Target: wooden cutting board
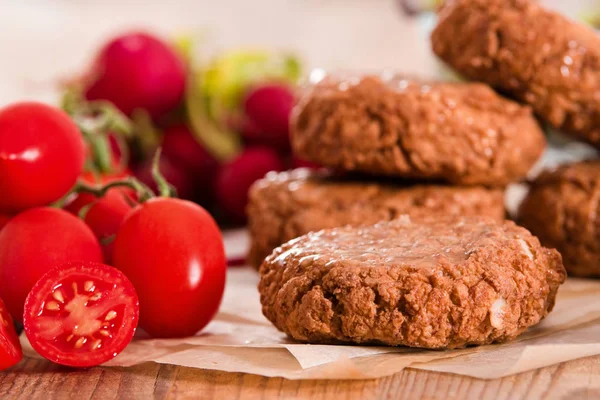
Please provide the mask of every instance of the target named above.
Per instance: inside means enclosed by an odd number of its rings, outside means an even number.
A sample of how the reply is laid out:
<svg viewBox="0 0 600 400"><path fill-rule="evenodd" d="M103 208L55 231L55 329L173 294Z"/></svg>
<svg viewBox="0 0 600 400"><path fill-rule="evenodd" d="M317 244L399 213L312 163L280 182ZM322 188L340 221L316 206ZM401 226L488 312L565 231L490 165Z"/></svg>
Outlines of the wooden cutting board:
<svg viewBox="0 0 600 400"><path fill-rule="evenodd" d="M294 381L237 373L228 373L149 363L130 368L95 368L87 370L71 370L40 360L26 359L14 368L0 373L0 399L110 399L114 398L139 399L201 398L206 399L238 399L303 398L340 400L345 399L494 399L563 399L567 400L600 399L600 355L569 362L496 380L487 381L461 376L420 371L408 369L393 376L376 380L354 381Z"/></svg>

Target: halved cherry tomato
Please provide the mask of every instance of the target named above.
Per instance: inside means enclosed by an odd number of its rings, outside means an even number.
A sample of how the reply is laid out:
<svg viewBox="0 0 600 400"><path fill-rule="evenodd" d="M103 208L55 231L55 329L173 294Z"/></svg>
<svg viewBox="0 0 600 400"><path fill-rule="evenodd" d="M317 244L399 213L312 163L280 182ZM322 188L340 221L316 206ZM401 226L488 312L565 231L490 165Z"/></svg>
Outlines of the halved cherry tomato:
<svg viewBox="0 0 600 400"><path fill-rule="evenodd" d="M24 102L14 104L0 110L0 210L8 212L17 212L29 208L47 205L63 197L72 188L83 169L85 158L85 145L78 127L64 111L41 103Z"/></svg>
<svg viewBox="0 0 600 400"><path fill-rule="evenodd" d="M22 349L11 318L2 300L0 298L0 371L15 365L23 358Z"/></svg>
<svg viewBox="0 0 600 400"><path fill-rule="evenodd" d="M160 197L151 199L138 206L128 215L118 231L113 254L114 266L124 272L134 285L140 298L140 326L153 337L182 337L194 335L209 323L218 310L223 294L226 275L226 262L222 237L218 227L212 217L201 206L184 200Z"/></svg>
<svg viewBox="0 0 600 400"><path fill-rule="evenodd" d="M112 267L97 263L70 263L54 269L46 274L35 284L27 298L24 315L24 326L27 337L34 349L45 358L59 364L75 367L89 367L101 364L117 356L131 341L136 330L139 314L139 305L137 295L133 286L123 273Z"/></svg>
<svg viewBox="0 0 600 400"><path fill-rule="evenodd" d="M85 261L102 262L102 251L99 243L91 229L82 221L64 210L46 207L41 207L25 211L12 218L0 232L0 297L4 300L9 311L15 320L22 321L23 315L23 306L27 295L33 286L44 274L58 265L71 261Z"/></svg>

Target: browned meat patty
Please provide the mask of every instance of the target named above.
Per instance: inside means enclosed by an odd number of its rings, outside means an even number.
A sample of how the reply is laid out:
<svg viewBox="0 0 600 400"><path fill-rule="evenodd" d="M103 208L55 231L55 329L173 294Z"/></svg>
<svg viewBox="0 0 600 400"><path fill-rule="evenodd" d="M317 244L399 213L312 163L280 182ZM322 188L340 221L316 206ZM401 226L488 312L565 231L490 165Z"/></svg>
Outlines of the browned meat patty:
<svg viewBox="0 0 600 400"><path fill-rule="evenodd" d="M548 171L540 175L532 185L531 190L521 206L519 214L519 222L538 236L544 245L557 248L563 257L565 267L570 275L587 277L591 276L600 277L600 216L598 215L600 202L600 161L588 161L561 167L553 171Z"/></svg>
<svg viewBox="0 0 600 400"><path fill-rule="evenodd" d="M544 150L546 142L541 130L529 109L499 96L484 84L421 83L396 77L384 78L374 77L340 80L332 77L316 85L299 104L292 118L292 145L295 152L301 157L329 167L350 171L358 171L369 174L439 180L459 185L473 185L477 184L501 186L523 178Z"/></svg>
<svg viewBox="0 0 600 400"><path fill-rule="evenodd" d="M362 181L350 178L335 177L325 172L312 172L304 168L293 171L278 173L272 172L253 186L250 192L250 199L247 211L251 241L249 260L250 264L258 268L266 256L272 253L274 248L292 239L312 231L349 225L371 224L384 220L390 220L404 214L416 217L431 215L476 215L489 216L499 221L505 218L504 190L500 188L489 189L480 186L460 187L441 185L413 185L392 183L388 180Z"/></svg>
<svg viewBox="0 0 600 400"><path fill-rule="evenodd" d="M552 310L559 285L564 281L566 275L559 252L542 247L536 237L510 221L500 222L484 217L449 217L412 222L406 217L368 227L343 227L311 233L291 241L275 250L261 265L259 288L264 315L278 328L295 339L311 343L341 343L401 345L434 349L455 348L510 340L541 320Z"/></svg>
<svg viewBox="0 0 600 400"><path fill-rule="evenodd" d="M600 36L590 29L571 21L559 14L546 10L535 1L523 0L450 0L440 12L439 22L432 35L433 50L443 60L467 78L487 83L501 91L531 105L536 113L552 125L600 148Z"/></svg>

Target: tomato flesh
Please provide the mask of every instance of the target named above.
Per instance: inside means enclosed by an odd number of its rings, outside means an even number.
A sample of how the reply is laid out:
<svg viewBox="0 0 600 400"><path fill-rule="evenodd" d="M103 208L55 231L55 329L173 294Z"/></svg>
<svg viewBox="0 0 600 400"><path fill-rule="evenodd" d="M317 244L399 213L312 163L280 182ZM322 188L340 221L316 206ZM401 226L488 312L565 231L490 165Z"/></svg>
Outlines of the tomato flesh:
<svg viewBox="0 0 600 400"><path fill-rule="evenodd" d="M76 367L89 367L101 364L113 358L121 352L133 338L138 323L139 309L137 294L131 283L121 272L104 264L92 263L72 263L55 269L44 275L33 288L26 301L24 317L25 330L32 347L41 355L51 361L64 365Z"/></svg>
<svg viewBox="0 0 600 400"><path fill-rule="evenodd" d="M3 370L17 364L23 357L22 349L11 318L2 300L0 300L0 370Z"/></svg>

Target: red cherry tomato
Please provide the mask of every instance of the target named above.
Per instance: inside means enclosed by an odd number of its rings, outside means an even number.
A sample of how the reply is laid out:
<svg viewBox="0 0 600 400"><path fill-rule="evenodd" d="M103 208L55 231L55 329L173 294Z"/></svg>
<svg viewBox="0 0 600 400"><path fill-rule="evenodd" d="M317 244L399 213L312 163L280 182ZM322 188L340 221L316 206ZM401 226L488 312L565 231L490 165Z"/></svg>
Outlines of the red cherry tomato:
<svg viewBox="0 0 600 400"><path fill-rule="evenodd" d="M48 272L35 284L27 298L24 315L24 326L27 337L33 348L45 358L59 364L75 367L92 367L103 363L115 357L130 343L136 330L139 314L138 299L134 288L125 275L116 269L103 264L75 262L60 266Z"/></svg>
<svg viewBox="0 0 600 400"><path fill-rule="evenodd" d="M8 214L0 213L0 230L7 224L12 217L12 215Z"/></svg>
<svg viewBox="0 0 600 400"><path fill-rule="evenodd" d="M2 300L0 300L0 371L8 368L17 364L23 357L21 346L13 324L13 322Z"/></svg>
<svg viewBox="0 0 600 400"><path fill-rule="evenodd" d="M79 129L66 113L56 108L39 103L26 102L15 104L0 110L0 211L15 212L34 207L46 205L59 199L70 190L83 170L85 155L85 146Z"/></svg>
<svg viewBox="0 0 600 400"><path fill-rule="evenodd" d="M154 198L136 207L126 218L117 234L114 250L114 263L132 282L140 298L140 327L155 337L182 337L194 335L208 324L218 310L223 295L226 273L226 262L222 237L219 229L213 219L202 207L184 200L169 198Z"/></svg>
<svg viewBox="0 0 600 400"><path fill-rule="evenodd" d="M80 176L80 180L88 184L95 185L99 187L106 184L114 181L123 179L130 175L129 171L122 171L124 172L110 173L105 173L97 175L89 172L84 173ZM97 197L90 193L84 193L86 192L76 194L68 201L64 208L66 210L77 216L83 207L97 200ZM115 188L108 191L110 192L115 191L123 193L129 196L132 200L136 199L135 191L125 187L120 188Z"/></svg>
<svg viewBox="0 0 600 400"><path fill-rule="evenodd" d="M121 223L128 212L132 209L132 204L137 203L135 191L126 187L111 188L104 197L98 198L92 194L88 193L78 193L65 207L66 210L79 217L81 210L88 205L88 209L85 215L84 220L94 233L101 243L105 262L111 265L112 257L113 241L107 240L112 236L116 234ZM87 173L83 174L80 179L87 183L93 184L97 183L101 185L117 180L125 178L129 174L126 172L112 174L102 174L99 176Z"/></svg>
<svg viewBox="0 0 600 400"><path fill-rule="evenodd" d="M115 188L115 190L109 190L105 196L94 201L85 214L84 219L85 223L90 227L100 242L102 246L105 262L111 264L114 245L114 236L118 231L121 224L127 215L133 208L126 198L127 194Z"/></svg>
<svg viewBox="0 0 600 400"><path fill-rule="evenodd" d="M0 232L0 297L4 300L9 311L15 320L22 321L23 313L23 307L27 294L44 273L68 261L85 261L102 262L102 251L98 241L89 227L78 218L65 211L58 209L44 207L29 210L15 216L8 223Z"/></svg>

